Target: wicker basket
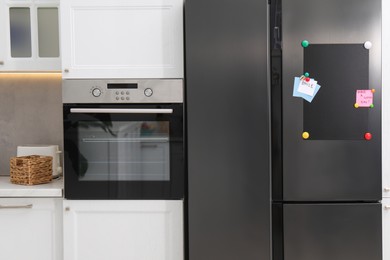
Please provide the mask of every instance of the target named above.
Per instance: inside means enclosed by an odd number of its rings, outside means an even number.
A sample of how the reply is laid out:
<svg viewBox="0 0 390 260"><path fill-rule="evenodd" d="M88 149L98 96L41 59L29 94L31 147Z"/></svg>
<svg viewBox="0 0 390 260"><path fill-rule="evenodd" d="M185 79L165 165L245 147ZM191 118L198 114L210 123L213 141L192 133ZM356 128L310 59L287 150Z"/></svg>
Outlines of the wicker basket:
<svg viewBox="0 0 390 260"><path fill-rule="evenodd" d="M11 183L18 184L27 185L31 185L47 183L52 180L52 162L53 158L50 156L30 155L32 156L11 157L10 162L10 175Z"/></svg>

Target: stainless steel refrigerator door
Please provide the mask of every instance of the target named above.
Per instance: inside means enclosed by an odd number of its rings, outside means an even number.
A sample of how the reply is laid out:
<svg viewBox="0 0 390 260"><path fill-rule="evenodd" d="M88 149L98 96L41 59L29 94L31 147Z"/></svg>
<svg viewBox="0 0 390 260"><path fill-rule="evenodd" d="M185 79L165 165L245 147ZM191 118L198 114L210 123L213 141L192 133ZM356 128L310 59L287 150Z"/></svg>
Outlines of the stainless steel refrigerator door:
<svg viewBox="0 0 390 260"><path fill-rule="evenodd" d="M283 176L283 194L278 196L285 201L375 201L381 199L381 0L282 0L283 76L282 102L283 112L282 120L283 124L282 144L283 173L276 173ZM319 44L331 46L335 44L360 44L362 49L369 53L368 64L368 83L356 84L355 88L346 99L338 99L338 93L334 90L334 97L314 114L315 120L323 120L331 114L338 124L345 124L342 133L353 123L361 123L346 115L353 112L365 114L362 119L368 132L372 133L372 139L368 141L364 140L365 131L360 134L348 136L348 132L337 135L332 134L322 135L304 140L301 135L305 130L305 110L318 104L320 97L330 90L323 84L311 104L299 98L293 96L294 77L300 77L304 72L304 55L305 51L301 44L302 40L308 40L312 46ZM357 89L376 89L374 96L374 108L353 108ZM356 79L359 75L350 73L341 61L346 61L341 54L340 63L336 60L328 65L329 70L336 71L335 77L344 77L344 80ZM363 45L367 40L373 44L371 49L365 50ZM321 84L321 78L311 75L315 79ZM325 57L329 54L324 51L321 57ZM340 84L340 89L345 86Z"/></svg>
<svg viewBox="0 0 390 260"><path fill-rule="evenodd" d="M359 260L382 260L381 204L377 203L373 204L358 204L289 204L283 206L284 238L284 260L344 260L348 259Z"/></svg>
<svg viewBox="0 0 390 260"><path fill-rule="evenodd" d="M186 48L186 87L188 138L188 251L190 260L232 260L243 259L247 260L270 259L270 194L269 151L269 100L267 76L267 46L268 42L267 27L268 13L266 0L244 0L236 1L214 0L187 0L185 4Z"/></svg>

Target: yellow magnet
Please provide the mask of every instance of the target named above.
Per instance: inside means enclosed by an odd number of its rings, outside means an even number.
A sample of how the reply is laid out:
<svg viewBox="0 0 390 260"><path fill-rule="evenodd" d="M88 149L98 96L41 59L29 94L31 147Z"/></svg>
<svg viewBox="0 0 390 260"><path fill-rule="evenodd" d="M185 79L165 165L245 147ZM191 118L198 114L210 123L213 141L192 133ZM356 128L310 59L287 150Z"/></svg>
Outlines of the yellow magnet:
<svg viewBox="0 0 390 260"><path fill-rule="evenodd" d="M308 139L310 135L309 134L308 132L303 132L302 135L303 140L304 139Z"/></svg>
<svg viewBox="0 0 390 260"><path fill-rule="evenodd" d="M355 108L359 108L359 106L356 102L354 105Z"/></svg>

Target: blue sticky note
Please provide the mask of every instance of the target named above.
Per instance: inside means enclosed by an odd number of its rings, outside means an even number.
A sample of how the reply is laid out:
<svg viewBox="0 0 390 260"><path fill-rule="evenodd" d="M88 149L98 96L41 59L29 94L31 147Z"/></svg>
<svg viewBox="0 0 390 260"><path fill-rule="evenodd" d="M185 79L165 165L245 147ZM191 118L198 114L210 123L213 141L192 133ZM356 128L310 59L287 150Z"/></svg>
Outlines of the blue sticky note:
<svg viewBox="0 0 390 260"><path fill-rule="evenodd" d="M321 86L317 84L315 88L313 96L312 96L299 92L298 89L300 83L300 79L299 77L295 77L294 79L294 83L293 96L296 97L300 97L311 103L314 98L318 92L321 87Z"/></svg>

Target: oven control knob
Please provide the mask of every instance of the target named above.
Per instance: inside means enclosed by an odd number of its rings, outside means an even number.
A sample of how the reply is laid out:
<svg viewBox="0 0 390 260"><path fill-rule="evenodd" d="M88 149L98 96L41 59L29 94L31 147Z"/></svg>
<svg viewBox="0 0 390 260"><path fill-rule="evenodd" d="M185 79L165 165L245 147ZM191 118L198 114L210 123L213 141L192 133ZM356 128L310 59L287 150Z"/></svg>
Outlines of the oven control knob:
<svg viewBox="0 0 390 260"><path fill-rule="evenodd" d="M94 88L92 91L92 95L95 97L99 97L101 94L101 90L98 88Z"/></svg>
<svg viewBox="0 0 390 260"><path fill-rule="evenodd" d="M153 92L154 91L150 88L146 88L144 91L145 96L149 97L152 96Z"/></svg>

